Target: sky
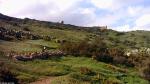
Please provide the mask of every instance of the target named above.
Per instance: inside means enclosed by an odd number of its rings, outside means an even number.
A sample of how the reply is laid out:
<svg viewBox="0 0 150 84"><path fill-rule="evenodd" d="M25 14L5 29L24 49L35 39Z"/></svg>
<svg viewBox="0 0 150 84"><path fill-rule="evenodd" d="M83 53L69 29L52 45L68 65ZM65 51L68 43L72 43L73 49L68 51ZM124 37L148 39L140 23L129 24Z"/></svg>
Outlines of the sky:
<svg viewBox="0 0 150 84"><path fill-rule="evenodd" d="M150 31L150 0L0 0L0 13L11 16L21 18L30 18L40 20L50 21L55 22L59 22L63 20L65 24L71 24L79 26L106 26L107 24L108 28L109 28L120 31L124 31L141 30L146 30Z"/></svg>

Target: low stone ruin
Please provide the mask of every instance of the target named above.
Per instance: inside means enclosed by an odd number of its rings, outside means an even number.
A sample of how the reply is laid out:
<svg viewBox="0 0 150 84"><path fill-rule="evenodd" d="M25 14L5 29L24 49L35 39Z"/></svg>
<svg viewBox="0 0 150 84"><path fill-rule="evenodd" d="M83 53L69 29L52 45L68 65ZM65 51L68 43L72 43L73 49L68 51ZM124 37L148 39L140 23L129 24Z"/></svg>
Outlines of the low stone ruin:
<svg viewBox="0 0 150 84"><path fill-rule="evenodd" d="M142 54L140 55L145 54L150 55L150 48L144 47L142 47L142 48L130 50L126 50L125 55L129 56L128 57L132 55L135 55Z"/></svg>
<svg viewBox="0 0 150 84"><path fill-rule="evenodd" d="M19 40L24 39L33 39L33 40L41 38L39 37L41 36L31 34L30 32L22 31L17 31L9 29L3 28L5 27L0 27L0 39L5 40L9 40L7 41L17 39Z"/></svg>
<svg viewBox="0 0 150 84"><path fill-rule="evenodd" d="M43 51L45 52L41 51L43 52L38 52L30 53L26 54L28 53L24 54L21 54L9 53L7 56L15 60L22 61L30 61L36 59L47 59L53 57L60 57L66 55L61 51Z"/></svg>

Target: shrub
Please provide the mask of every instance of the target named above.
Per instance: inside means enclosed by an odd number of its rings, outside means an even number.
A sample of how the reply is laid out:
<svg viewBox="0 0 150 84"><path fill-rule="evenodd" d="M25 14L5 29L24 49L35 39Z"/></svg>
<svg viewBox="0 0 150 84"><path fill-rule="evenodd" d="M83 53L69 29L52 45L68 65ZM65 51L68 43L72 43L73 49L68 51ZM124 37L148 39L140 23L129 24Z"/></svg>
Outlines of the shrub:
<svg viewBox="0 0 150 84"><path fill-rule="evenodd" d="M95 72L94 72L90 69L86 67L80 67L80 73L86 75L95 75Z"/></svg>
<svg viewBox="0 0 150 84"><path fill-rule="evenodd" d="M106 48L105 44L102 40L97 38L98 39L93 40L95 41L90 42L86 39L77 43L70 42L66 42L62 45L60 49L68 54L78 56L82 56L80 55L84 56L91 57L94 52L98 52L96 53L101 52L103 52Z"/></svg>
<svg viewBox="0 0 150 84"><path fill-rule="evenodd" d="M78 56L79 55L84 55L89 56L88 49L89 51L89 46L87 42L81 41L83 42L76 43L66 42L62 45L60 49L66 53L72 55Z"/></svg>
<svg viewBox="0 0 150 84"><path fill-rule="evenodd" d="M118 32L116 35L116 36L125 35L125 33L123 32Z"/></svg>
<svg viewBox="0 0 150 84"><path fill-rule="evenodd" d="M118 48L102 48L98 51L96 53L95 51L93 55L95 59L101 61L109 63L119 63L124 64L126 61L126 59L124 55L124 51Z"/></svg>
<svg viewBox="0 0 150 84"><path fill-rule="evenodd" d="M51 37L49 36L45 36L42 38L46 41L51 41Z"/></svg>
<svg viewBox="0 0 150 84"><path fill-rule="evenodd" d="M121 81L115 78L108 78L105 82L104 84L123 84Z"/></svg>
<svg viewBox="0 0 150 84"><path fill-rule="evenodd" d="M112 57L108 55L98 55L97 57L96 55L96 60L108 63L112 63L113 61L113 57Z"/></svg>
<svg viewBox="0 0 150 84"><path fill-rule="evenodd" d="M26 31L30 31L30 29L26 27L24 27L23 30Z"/></svg>
<svg viewBox="0 0 150 84"><path fill-rule="evenodd" d="M1 62L0 65L1 66L0 69L0 81L5 82L15 82L13 83L18 84L18 79L17 79L15 74L11 72L9 68L6 67L5 63Z"/></svg>
<svg viewBox="0 0 150 84"><path fill-rule="evenodd" d="M127 60L125 57L121 56L117 56L113 58L113 62L116 64L124 64L128 61Z"/></svg>
<svg viewBox="0 0 150 84"><path fill-rule="evenodd" d="M148 80L150 81L150 63L148 63L142 70L142 75L141 73L142 77L143 77Z"/></svg>
<svg viewBox="0 0 150 84"><path fill-rule="evenodd" d="M91 79L91 77L90 76L79 73L72 73L71 72L70 77L81 81L90 81Z"/></svg>
<svg viewBox="0 0 150 84"><path fill-rule="evenodd" d="M128 66L130 66L133 64L130 64L131 62L130 63L124 54L124 50L121 48L108 48L106 44L104 42L102 38L94 38L96 39L92 41L84 40L77 43L67 42L62 45L60 49L66 53L70 55L79 56L83 56L92 57L92 59L93 59L104 62L118 64L118 63L120 64L124 64Z"/></svg>

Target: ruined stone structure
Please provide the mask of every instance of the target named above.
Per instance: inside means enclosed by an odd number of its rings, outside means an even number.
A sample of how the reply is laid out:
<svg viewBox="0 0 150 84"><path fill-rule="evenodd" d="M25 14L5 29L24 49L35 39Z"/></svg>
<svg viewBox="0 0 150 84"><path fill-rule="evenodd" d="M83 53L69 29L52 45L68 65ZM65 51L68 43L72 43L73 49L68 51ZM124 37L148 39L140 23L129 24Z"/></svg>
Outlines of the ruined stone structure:
<svg viewBox="0 0 150 84"><path fill-rule="evenodd" d="M20 54L9 53L7 56L15 60L22 61L30 61L36 59L47 59L53 57L60 57L66 54L61 51L43 51L45 52L41 51L43 52L36 52L32 53Z"/></svg>
<svg viewBox="0 0 150 84"><path fill-rule="evenodd" d="M107 30L107 26L100 26L100 31L102 31L102 32Z"/></svg>
<svg viewBox="0 0 150 84"><path fill-rule="evenodd" d="M0 28L0 39L5 40L10 40L19 39L17 40L26 39L32 39L33 40L41 38L39 37L41 36L31 34L30 32L20 31L19 31L8 29L1 27Z"/></svg>
<svg viewBox="0 0 150 84"><path fill-rule="evenodd" d="M148 48L142 47L144 48L130 50L127 50L125 53L127 56L140 54L146 54L150 55L150 48Z"/></svg>

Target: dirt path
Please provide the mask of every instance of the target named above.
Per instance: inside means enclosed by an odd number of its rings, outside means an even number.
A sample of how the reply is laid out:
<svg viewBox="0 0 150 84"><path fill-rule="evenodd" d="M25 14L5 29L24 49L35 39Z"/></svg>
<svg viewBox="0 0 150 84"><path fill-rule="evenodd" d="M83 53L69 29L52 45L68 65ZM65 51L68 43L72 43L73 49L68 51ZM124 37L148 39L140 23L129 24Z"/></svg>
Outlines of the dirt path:
<svg viewBox="0 0 150 84"><path fill-rule="evenodd" d="M48 78L43 78L29 84L51 84L51 81L56 77L46 77Z"/></svg>

